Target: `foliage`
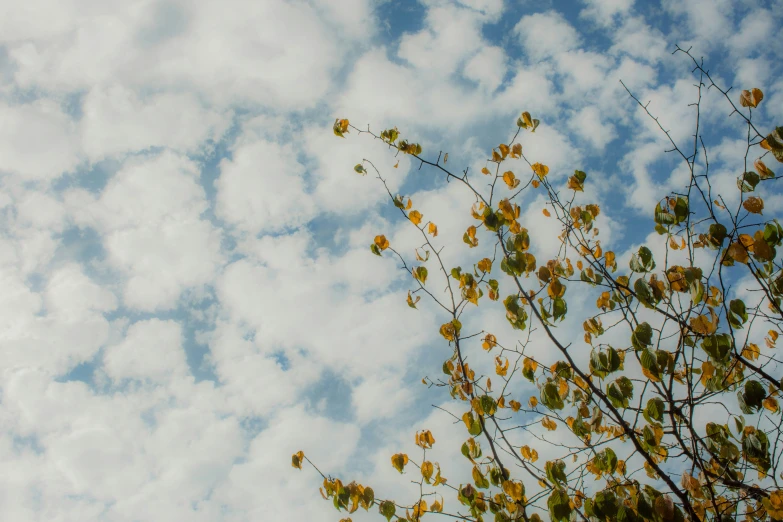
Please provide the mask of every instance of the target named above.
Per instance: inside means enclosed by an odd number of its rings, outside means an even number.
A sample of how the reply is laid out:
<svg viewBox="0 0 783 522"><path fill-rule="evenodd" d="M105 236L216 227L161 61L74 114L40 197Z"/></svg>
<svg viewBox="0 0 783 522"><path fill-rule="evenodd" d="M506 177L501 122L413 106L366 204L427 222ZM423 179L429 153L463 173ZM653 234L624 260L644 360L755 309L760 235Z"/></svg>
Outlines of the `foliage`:
<svg viewBox="0 0 783 522"><path fill-rule="evenodd" d="M448 321L437 327L449 349L441 378L424 382L450 390L465 437L461 452L472 468L472 482L458 485L446 482L439 464L426 460L435 440L428 430L415 435L422 457L417 461L402 452L391 456L391 464L398 472L416 476L422 493L408 505L375 497L371 488L323 475L322 494L339 510L375 509L388 520L418 521L427 511L475 521L586 519L592 521L783 520L783 491L780 487L781 381L774 350L783 321L783 268L777 250L783 241L783 227L764 213L763 186L777 177L765 163L783 160L783 127L762 133L752 118L764 96L757 87L736 96L718 86L688 51L677 48L693 62L695 77L695 138L687 151L678 145L642 103L629 92L670 141L690 175L681 192L665 195L651 211L651 227L664 239L663 246L642 245L622 257L600 241L601 208L595 203L576 203L588 195L590 176L578 169L559 186L549 168L523 154L525 132L535 132L541 123L523 111L511 140L492 149L479 182L451 172L440 159L424 159L420 144L402 140L396 127L377 134L350 126L346 119L336 120L333 132L342 137L351 130L368 134L462 185L476 198L470 212L475 221L461 238L470 249L485 241L495 245L496 258L477 258L473 267L445 267L435 242L437 227L408 199L388 193L393 204L420 233L426 254L415 251L415 263L393 247L384 235L377 235L369 249L378 256L391 252L412 277L407 302L414 309L423 294L448 313ZM746 157L756 157L754 168L738 175L739 205L732 209L712 186L699 117L704 89L717 89L747 132ZM520 223L520 201L524 191L543 191L548 202L543 218L559 221L561 247L557 257L542 260L535 255L536 234ZM463 322L474 305L503 313L520 338L503 339L489 332L466 331ZM493 359L495 386L466 362L466 353L472 343L482 348L471 352ZM557 332L557 325L575 313L585 332L576 344ZM580 284L595 304L592 309L570 302ZM386 188L386 181L370 161L365 160L354 168L361 175L371 168ZM527 380L539 390L527 399L519 395ZM436 276L445 281L445 298L432 289ZM534 328L548 344L545 349L530 342ZM540 434L565 431L557 445ZM529 172L511 171L511 159L527 165ZM306 458L301 451L292 457L297 468ZM544 360L554 352L554 363Z"/></svg>

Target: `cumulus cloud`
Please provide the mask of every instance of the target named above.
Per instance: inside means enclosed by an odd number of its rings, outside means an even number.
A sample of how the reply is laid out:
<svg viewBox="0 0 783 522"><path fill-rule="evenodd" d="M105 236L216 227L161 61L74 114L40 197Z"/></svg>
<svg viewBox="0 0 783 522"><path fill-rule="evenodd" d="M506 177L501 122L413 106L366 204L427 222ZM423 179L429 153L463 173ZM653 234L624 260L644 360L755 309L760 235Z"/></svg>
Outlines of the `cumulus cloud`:
<svg viewBox="0 0 783 522"><path fill-rule="evenodd" d="M433 241L447 266L469 267L494 247L487 235L473 251L458 240L473 221L468 211L475 198L462 184L354 129L342 140L330 133L336 116L377 133L396 124L405 138L423 143L427 159L450 151L447 168L484 188L492 179L479 174L493 146L507 142L523 109L542 121L538 130L519 134L526 158L549 165L551 181L561 187L576 167L589 172L587 198L601 205L601 237L625 259L640 237L624 233L624 221L648 214L657 199L681 185L684 169L663 152L669 146L654 123L628 98L620 79L644 102L679 143L691 143L694 84L687 61L669 57L672 42L698 46L699 56L726 56L716 76L763 87L768 98L753 118L772 119L782 109L766 102L783 92L775 48L764 45L780 16L730 2L661 2L673 25L664 26L633 0L585 0L574 13L526 2L425 0L415 5L415 14L367 0L297 2L232 0L220 4L162 0L147 3L32 0L0 4L0 287L0 419L6 428L0 437L0 518L11 520L148 520L241 521L278 513L288 520L332 520L333 514L317 495L318 476L292 471L287 456L303 448L325 472L353 474L401 501L410 488L388 464L388 455L412 446L411 433L424 426L437 432L437 458L452 463L461 441L449 415L424 409L429 404L450 405L417 383L450 354L436 331L444 314L425 299L412 311L404 301L413 280L389 252L377 259L367 248L376 234L385 234L406 260L423 247L421 234L395 210L369 162L367 177L352 171L364 159L372 161L393 195L404 194L441 232ZM702 122L717 130L707 138L715 190L734 194L745 145L712 92L705 96ZM558 222L543 217L544 196L535 191L519 201L539 259L557 254ZM489 329L513 345L518 339L497 303L465 313L465 329ZM523 159L503 164L525 180L533 174ZM562 337L581 343L580 324L562 323ZM428 289L440 296L444 276L431 266ZM571 308L591 305L588 294L569 290ZM536 392L527 383L511 391L523 398ZM450 484L471 472L456 465ZM549 346L538 330L530 345ZM476 361L476 368L491 375L491 363ZM511 194L500 182L494 196ZM766 199L773 210L781 199Z"/></svg>

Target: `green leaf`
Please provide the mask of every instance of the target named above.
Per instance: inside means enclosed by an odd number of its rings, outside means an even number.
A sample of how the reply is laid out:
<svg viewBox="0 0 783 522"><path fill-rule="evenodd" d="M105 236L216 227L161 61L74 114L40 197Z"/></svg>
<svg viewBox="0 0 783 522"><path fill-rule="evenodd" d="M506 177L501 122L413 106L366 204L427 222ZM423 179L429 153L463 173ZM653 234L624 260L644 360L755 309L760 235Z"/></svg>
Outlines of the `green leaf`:
<svg viewBox="0 0 783 522"><path fill-rule="evenodd" d="M748 408L755 410L761 409L763 401L767 395L765 388L761 383L755 380L748 380L745 384L743 393L742 393L744 401Z"/></svg>
<svg viewBox="0 0 783 522"><path fill-rule="evenodd" d="M497 409L497 403L494 398L488 395L482 395L479 400L482 409L486 415L494 415Z"/></svg>
<svg viewBox="0 0 783 522"><path fill-rule="evenodd" d="M664 410L664 403L661 399L656 397L657 398L652 398L648 401L643 413L645 418L649 422L657 421L662 423Z"/></svg>
<svg viewBox="0 0 783 522"><path fill-rule="evenodd" d="M653 259L653 255L649 248L643 246L639 248L637 253L633 255L630 264L630 269L635 272L642 273L648 272L654 269L656 265Z"/></svg>
<svg viewBox="0 0 783 522"><path fill-rule="evenodd" d="M392 516L396 515L396 508L393 502L388 500L380 503L379 507L379 511L381 515L385 517L389 522Z"/></svg>
<svg viewBox="0 0 783 522"><path fill-rule="evenodd" d="M760 180L759 176L756 172L750 171L740 176L737 181L737 185L741 192L745 193L754 191Z"/></svg>
<svg viewBox="0 0 783 522"><path fill-rule="evenodd" d="M555 383L550 381L543 386L540 394L542 403L551 410L559 410L563 409L564 405L563 401L560 397L558 387Z"/></svg>
<svg viewBox="0 0 783 522"><path fill-rule="evenodd" d="M559 297L556 297L553 302L553 314L554 320L563 319L567 312L567 304L565 300Z"/></svg>
<svg viewBox="0 0 783 522"><path fill-rule="evenodd" d="M567 484L567 477L565 471L566 466L564 461L557 459L559 460L550 461L546 462L545 467L546 475L550 482L563 485Z"/></svg>
<svg viewBox="0 0 783 522"><path fill-rule="evenodd" d="M642 350L652 344L652 338L653 332L651 327L648 322L639 323L632 334L632 345L637 351Z"/></svg>
<svg viewBox="0 0 783 522"><path fill-rule="evenodd" d="M370 248L371 252L378 256L382 256L380 248L374 243L370 245Z"/></svg>
<svg viewBox="0 0 783 522"><path fill-rule="evenodd" d="M723 243L728 234L728 232L725 226L719 223L716 223L709 226L709 238L710 246L714 249L718 248L723 245Z"/></svg>
<svg viewBox="0 0 783 522"><path fill-rule="evenodd" d="M569 498L565 490L561 488L555 488L552 492L548 499L547 504L549 511L551 520L558 522L568 520L571 514L571 508L569 502Z"/></svg>
<svg viewBox="0 0 783 522"><path fill-rule="evenodd" d="M736 299L731 301L729 307L728 320L732 327L737 329L741 329L744 327L744 323L748 321L748 316L744 302L738 299Z"/></svg>

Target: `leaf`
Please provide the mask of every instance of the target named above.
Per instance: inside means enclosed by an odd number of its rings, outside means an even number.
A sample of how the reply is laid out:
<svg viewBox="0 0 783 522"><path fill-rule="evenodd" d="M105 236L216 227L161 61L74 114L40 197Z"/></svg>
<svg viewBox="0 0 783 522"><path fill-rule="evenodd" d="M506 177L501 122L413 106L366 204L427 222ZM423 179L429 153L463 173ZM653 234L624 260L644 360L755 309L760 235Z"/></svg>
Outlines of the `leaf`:
<svg viewBox="0 0 783 522"><path fill-rule="evenodd" d="M510 149L506 144L500 144L498 147L499 150L502 158L504 159L509 155Z"/></svg>
<svg viewBox="0 0 783 522"><path fill-rule="evenodd" d="M449 154L447 153L445 153L443 160L444 158L444 164L447 163Z"/></svg>
<svg viewBox="0 0 783 522"><path fill-rule="evenodd" d="M568 181L567 188L571 189L575 191L584 192L584 183L586 179L586 173L582 171L576 170L575 171L574 175L570 177Z"/></svg>
<svg viewBox="0 0 783 522"><path fill-rule="evenodd" d="M770 179L775 177L775 173L766 166L763 161L759 158L753 163L761 179Z"/></svg>
<svg viewBox="0 0 783 522"><path fill-rule="evenodd" d="M531 167L534 173L542 180L543 180L545 176L549 173L549 167L543 164L539 163L534 163Z"/></svg>
<svg viewBox="0 0 783 522"><path fill-rule="evenodd" d="M512 146L510 155L512 156L510 157L517 159L521 157L522 153L522 145L521 143L517 143Z"/></svg>
<svg viewBox="0 0 783 522"><path fill-rule="evenodd" d="M490 351L493 347L497 345L497 341L495 336L492 334L488 333L484 338L482 345L482 348L487 351Z"/></svg>
<svg viewBox="0 0 783 522"><path fill-rule="evenodd" d="M481 170L481 173L485 175L490 175L491 173L487 167L483 167Z"/></svg>
<svg viewBox="0 0 783 522"><path fill-rule="evenodd" d="M438 236L438 229L437 227L434 223L430 222L428 226L428 233L434 237Z"/></svg>
<svg viewBox="0 0 783 522"><path fill-rule="evenodd" d="M428 461L424 461L421 466L421 472L423 477L425 481L429 484L434 471L434 467L432 463Z"/></svg>
<svg viewBox="0 0 783 522"><path fill-rule="evenodd" d="M753 88L752 90L742 90L740 97L740 102L741 106L745 107L749 107L756 108L763 98L763 94L761 90L757 88Z"/></svg>
<svg viewBox="0 0 783 522"><path fill-rule="evenodd" d="M292 467L296 468L301 470L303 468L301 466L304 459L304 453L301 451L298 452L292 455Z"/></svg>
<svg viewBox="0 0 783 522"><path fill-rule="evenodd" d="M394 502L386 500L380 503L379 508L380 514L386 518L388 522L390 522L391 518L396 514L396 508Z"/></svg>
<svg viewBox="0 0 783 522"><path fill-rule="evenodd" d="M550 212L546 209L543 209L542 211L543 215L547 217L551 217L551 216Z"/></svg>
<svg viewBox="0 0 783 522"><path fill-rule="evenodd" d="M412 299L411 293L409 290L407 298L407 304L412 308L417 309L416 304L420 301L421 297L422 296L416 296L415 300Z"/></svg>
<svg viewBox="0 0 783 522"><path fill-rule="evenodd" d="M763 148L770 151L779 162L783 162L783 127L776 127L776 129L769 134L765 139L761 141L759 145Z"/></svg>
<svg viewBox="0 0 783 522"><path fill-rule="evenodd" d="M475 226L471 225L463 235L463 241L467 244L472 248L478 246L478 239L476 238L476 234L477 230Z"/></svg>
<svg viewBox="0 0 783 522"><path fill-rule="evenodd" d="M488 258L484 258L478 262L477 265L478 270L479 270L484 273L490 273L492 268L492 260Z"/></svg>
<svg viewBox="0 0 783 522"><path fill-rule="evenodd" d="M740 263L747 264L749 259L748 253L746 248L739 242L735 242L730 244L727 250L728 256L734 260Z"/></svg>
<svg viewBox="0 0 783 522"><path fill-rule="evenodd" d="M520 482L509 480L505 480L502 485L503 492L511 498L515 502L522 502L525 492L524 485Z"/></svg>
<svg viewBox="0 0 783 522"><path fill-rule="evenodd" d="M547 429L549 431L554 431L557 429L557 425L555 421L552 420L547 417L544 417L541 422L543 427Z"/></svg>
<svg viewBox="0 0 783 522"><path fill-rule="evenodd" d="M742 357L751 361L754 361L758 359L760 355L760 350L759 346L753 343L750 343L744 347L741 353Z"/></svg>
<svg viewBox="0 0 783 522"><path fill-rule="evenodd" d="M743 203L743 207L749 212L755 214L761 214L764 207L764 204L762 199L758 197L748 197Z"/></svg>
<svg viewBox="0 0 783 522"><path fill-rule="evenodd" d="M535 360L526 357L523 362L523 366L522 371L523 376L532 382L536 381L535 380L535 372L537 368L538 364Z"/></svg>
<svg viewBox="0 0 783 522"><path fill-rule="evenodd" d="M377 235L374 239L374 244L382 251L388 248L389 246L389 242L385 236L383 235Z"/></svg>
<svg viewBox="0 0 783 522"><path fill-rule="evenodd" d="M508 187L510 189L514 189L520 184L520 180L515 178L515 174L511 171L507 171L503 174L502 178Z"/></svg>
<svg viewBox="0 0 783 522"><path fill-rule="evenodd" d="M336 136L340 137L344 137L344 133L348 133L349 120L345 119L341 119L337 118L333 126L333 131Z"/></svg>
<svg viewBox="0 0 783 522"><path fill-rule="evenodd" d="M421 267L416 267L412 270L412 274L415 280L419 281L423 286L426 282L428 274L427 268L423 266L419 266Z"/></svg>
<svg viewBox="0 0 783 522"><path fill-rule="evenodd" d="M365 168L362 164L358 164L354 166L354 171L362 175L366 175L367 173L366 169Z"/></svg>
<svg viewBox="0 0 783 522"><path fill-rule="evenodd" d="M423 216L419 211L415 210L414 210L409 213L408 217L411 222L413 222L413 224L418 226L421 223Z"/></svg>
<svg viewBox="0 0 783 522"><path fill-rule="evenodd" d="M454 341L459 335L461 327L461 323L456 318L450 322L443 324L440 328L440 333L446 340L450 341Z"/></svg>
<svg viewBox="0 0 783 522"><path fill-rule="evenodd" d="M524 459L533 463L538 460L538 454L536 450L529 447L530 446L524 445L520 450L521 454Z"/></svg>
<svg viewBox="0 0 783 522"><path fill-rule="evenodd" d="M399 453L392 456L391 460L393 467L402 473L404 468L407 464L409 460L407 454Z"/></svg>

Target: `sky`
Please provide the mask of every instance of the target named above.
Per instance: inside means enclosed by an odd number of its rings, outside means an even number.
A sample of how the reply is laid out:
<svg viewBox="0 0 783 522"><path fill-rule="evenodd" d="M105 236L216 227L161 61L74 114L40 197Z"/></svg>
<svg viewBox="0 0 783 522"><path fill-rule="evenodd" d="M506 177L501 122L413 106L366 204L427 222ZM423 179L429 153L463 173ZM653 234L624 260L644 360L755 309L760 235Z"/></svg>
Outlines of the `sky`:
<svg viewBox="0 0 783 522"><path fill-rule="evenodd" d="M766 104L754 115L765 129L783 123L783 48L780 43L783 2L772 1L512 0L235 0L190 2L173 0L30 0L0 3L0 423L0 519L18 521L257 521L273 519L321 522L342 518L317 492L321 480L312 469L292 470L289 455L301 449L325 472L358 478L382 495L403 500L411 485L389 465L390 454L412 450L415 430L431 428L445 469L464 435L436 405L453 406L445 392L421 385L423 376L437 375L450 350L437 333L443 315L423 300L416 312L404 303L412 282L393 257L373 257L367 245L381 232L411 255L417 240L376 179L357 175L352 167L366 157L380 169L393 192L407 195L438 226L446 260L455 265L474 256L460 240L469 223L470 194L355 131L342 141L331 133L335 117L376 131L395 126L432 158L445 151L453 168L478 173L493 147L514 135L516 117L527 109L542 125L523 142L527 156L550 166L552 179L563 184L574 168L588 172L591 196L603 205L602 238L625 256L652 232L652 210L657 200L682 184L682 169L653 123L630 99L619 80L645 102L679 144L692 141L694 79L688 57L673 53L676 43L692 52L724 87L763 89ZM743 128L714 90L705 94L702 117L715 186L734 198L744 150ZM542 216L543 198L534 194L524 199L522 222L543 254L557 249L556 228ZM501 308L478 312L472 324L511 336ZM765 212L779 212L783 199L776 193L765 199ZM453 465L455 484L463 469Z"/></svg>

